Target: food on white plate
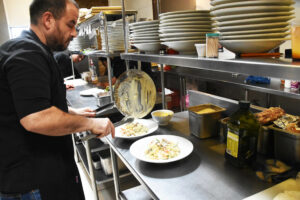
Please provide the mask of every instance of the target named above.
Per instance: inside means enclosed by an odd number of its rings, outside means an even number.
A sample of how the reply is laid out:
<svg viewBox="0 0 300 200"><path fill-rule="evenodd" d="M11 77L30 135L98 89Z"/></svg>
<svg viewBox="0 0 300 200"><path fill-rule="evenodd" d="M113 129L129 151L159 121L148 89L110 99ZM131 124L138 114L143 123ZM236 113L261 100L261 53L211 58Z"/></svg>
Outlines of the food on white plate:
<svg viewBox="0 0 300 200"><path fill-rule="evenodd" d="M145 155L148 159L155 160L167 160L175 157L179 155L180 154L180 150L177 143L172 142L167 140L163 138L164 139L155 139L151 141L146 151L145 150Z"/></svg>
<svg viewBox="0 0 300 200"><path fill-rule="evenodd" d="M138 136L148 133L148 127L140 123L136 122L131 122L133 123L129 123L124 126L125 127L120 128L121 130L122 137L123 136L127 136L129 137L134 136Z"/></svg>

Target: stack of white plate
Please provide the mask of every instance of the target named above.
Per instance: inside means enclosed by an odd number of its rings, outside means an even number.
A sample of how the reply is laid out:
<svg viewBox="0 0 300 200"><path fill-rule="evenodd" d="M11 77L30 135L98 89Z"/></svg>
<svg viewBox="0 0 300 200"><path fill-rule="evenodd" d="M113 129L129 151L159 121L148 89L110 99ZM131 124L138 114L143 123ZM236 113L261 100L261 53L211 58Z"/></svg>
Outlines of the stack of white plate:
<svg viewBox="0 0 300 200"><path fill-rule="evenodd" d="M267 52L277 47L288 39L289 33L289 22L294 16L293 8L294 0L250 0L246 1L242 0L212 0L211 3L212 6L211 13L214 17L216 28L214 29L220 32L220 43L229 50L235 53L262 53Z"/></svg>
<svg viewBox="0 0 300 200"><path fill-rule="evenodd" d="M131 45L136 47L141 51L145 52L146 53L155 53L159 52L161 46L160 42L158 28L159 30L159 22L158 20L154 20L152 21L145 21L132 23L129 25L130 31L131 33L129 38L130 40Z"/></svg>
<svg viewBox="0 0 300 200"><path fill-rule="evenodd" d="M210 11L206 10L198 10L196 11L183 11L169 12L160 14L160 27L159 25L160 38L163 44L177 51L181 54L195 54L196 52L195 43L205 43L205 37L206 33L212 32L212 23L210 13Z"/></svg>
<svg viewBox="0 0 300 200"><path fill-rule="evenodd" d="M124 51L124 39L123 22L122 20L119 20L115 21L111 21L107 22L107 30L108 40L109 50L110 52L119 51ZM106 50L105 37L104 29L102 27L101 32L101 36L102 50Z"/></svg>

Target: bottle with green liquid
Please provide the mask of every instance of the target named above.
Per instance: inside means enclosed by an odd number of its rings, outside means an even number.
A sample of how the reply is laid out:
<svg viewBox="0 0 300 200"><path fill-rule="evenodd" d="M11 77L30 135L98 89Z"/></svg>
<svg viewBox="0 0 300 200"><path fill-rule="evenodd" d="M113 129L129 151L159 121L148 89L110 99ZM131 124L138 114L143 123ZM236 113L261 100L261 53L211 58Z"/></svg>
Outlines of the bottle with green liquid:
<svg viewBox="0 0 300 200"><path fill-rule="evenodd" d="M234 165L238 167L242 167L246 165L251 163L256 157L257 143L260 126L259 122L256 119L254 115L250 110L250 101L239 101L239 109L231 116L229 121L227 125L227 144L225 154L225 158Z"/></svg>

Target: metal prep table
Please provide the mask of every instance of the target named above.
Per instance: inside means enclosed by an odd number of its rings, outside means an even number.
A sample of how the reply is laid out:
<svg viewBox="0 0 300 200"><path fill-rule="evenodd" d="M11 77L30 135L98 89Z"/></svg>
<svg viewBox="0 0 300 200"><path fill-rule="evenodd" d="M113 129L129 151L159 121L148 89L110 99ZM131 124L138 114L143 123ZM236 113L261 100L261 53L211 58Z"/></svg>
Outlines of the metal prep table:
<svg viewBox="0 0 300 200"><path fill-rule="evenodd" d="M112 158L114 169L114 177L116 192L117 199L138 199L134 198L143 191L148 194L139 199L143 199L182 200L195 200L193 199L214 200L218 199L227 200L239 200L272 186L274 184L263 182L257 178L254 171L250 169L239 169L226 162L224 158L225 144L221 143L217 138L213 139L207 139L201 140L189 134L188 112L184 111L174 115L168 126L161 127L153 134L165 134L178 135L188 139L194 144L194 150L191 155L184 159L179 161L167 164L153 164L140 161L131 155L129 151L129 146L135 141L119 139L114 139L110 136L106 137L111 149ZM120 158L135 177L140 182L141 186L135 189L134 188L127 191L120 191L118 173L116 166L116 155Z"/></svg>

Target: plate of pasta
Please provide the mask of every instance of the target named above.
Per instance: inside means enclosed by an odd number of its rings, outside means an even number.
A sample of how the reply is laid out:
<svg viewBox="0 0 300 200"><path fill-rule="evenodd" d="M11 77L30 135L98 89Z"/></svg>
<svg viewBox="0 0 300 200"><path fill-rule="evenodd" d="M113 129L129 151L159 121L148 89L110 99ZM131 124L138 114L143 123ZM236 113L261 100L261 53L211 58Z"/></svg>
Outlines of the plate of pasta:
<svg viewBox="0 0 300 200"><path fill-rule="evenodd" d="M130 153L135 157L140 160L147 162L154 163L167 163L176 161L184 158L191 154L193 150L193 144L188 140L182 137L171 135L155 135L153 136L149 136L139 140L133 143L130 148Z"/></svg>
<svg viewBox="0 0 300 200"><path fill-rule="evenodd" d="M115 132L115 136L116 138L131 139L136 139L142 137L143 137L152 133L158 129L158 124L152 120L150 119L134 119L134 121L129 123L124 124L118 127L116 127Z"/></svg>

